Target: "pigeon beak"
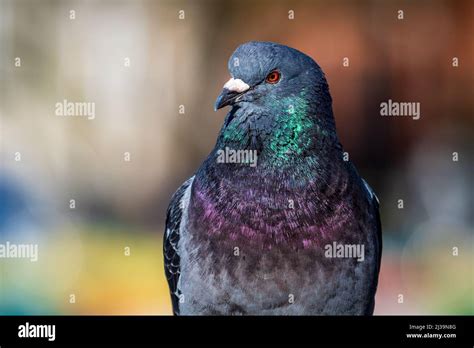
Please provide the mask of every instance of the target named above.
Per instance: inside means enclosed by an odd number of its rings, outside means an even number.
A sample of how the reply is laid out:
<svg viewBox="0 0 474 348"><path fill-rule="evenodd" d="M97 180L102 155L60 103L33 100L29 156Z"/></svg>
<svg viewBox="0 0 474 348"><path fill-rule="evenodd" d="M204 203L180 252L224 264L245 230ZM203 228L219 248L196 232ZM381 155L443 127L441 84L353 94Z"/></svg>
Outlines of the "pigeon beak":
<svg viewBox="0 0 474 348"><path fill-rule="evenodd" d="M224 88L220 95L218 97L215 103L214 110L216 111L228 105L232 105L242 93L234 92Z"/></svg>
<svg viewBox="0 0 474 348"><path fill-rule="evenodd" d="M228 105L232 105L240 100L241 96L251 87L241 80L232 78L225 84L221 93L218 97L216 101L214 109L216 111L221 108Z"/></svg>

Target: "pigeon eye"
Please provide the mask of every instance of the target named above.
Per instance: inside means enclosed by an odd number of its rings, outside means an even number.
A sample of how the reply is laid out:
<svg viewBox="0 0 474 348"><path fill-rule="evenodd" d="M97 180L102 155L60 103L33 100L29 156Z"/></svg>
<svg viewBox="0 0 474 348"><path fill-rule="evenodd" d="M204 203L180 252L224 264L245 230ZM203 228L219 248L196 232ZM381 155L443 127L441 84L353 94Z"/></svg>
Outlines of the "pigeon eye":
<svg viewBox="0 0 474 348"><path fill-rule="evenodd" d="M270 72L267 76L265 80L268 83L273 84L277 83L280 79L281 75L280 72L279 72L275 70L275 71Z"/></svg>

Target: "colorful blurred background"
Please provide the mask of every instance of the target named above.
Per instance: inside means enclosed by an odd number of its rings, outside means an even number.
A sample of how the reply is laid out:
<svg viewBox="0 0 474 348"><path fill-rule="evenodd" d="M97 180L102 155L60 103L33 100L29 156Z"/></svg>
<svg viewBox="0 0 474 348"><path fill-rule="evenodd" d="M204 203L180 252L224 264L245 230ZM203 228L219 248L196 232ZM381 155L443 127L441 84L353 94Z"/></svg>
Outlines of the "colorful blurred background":
<svg viewBox="0 0 474 348"><path fill-rule="evenodd" d="M167 205L174 190L201 164L213 146L226 111L213 112L213 103L228 76L227 59L238 45L250 40L274 41L292 46L312 56L326 72L333 98L335 116L341 143L380 199L384 241L384 250L375 314L474 314L473 118L474 98L473 1L196 1L54 1L0 0L0 115L1 119L0 242L39 243L39 260L0 259L0 314L171 314L162 258L162 236ZM380 103L389 100L421 103L421 119L380 117ZM95 119L55 116L55 103L64 101L95 102ZM453 161L453 152L458 152L459 161ZM403 199L404 209L399 209L398 200ZM75 199L75 209L70 208L70 199ZM455 56L460 64L452 66Z"/></svg>

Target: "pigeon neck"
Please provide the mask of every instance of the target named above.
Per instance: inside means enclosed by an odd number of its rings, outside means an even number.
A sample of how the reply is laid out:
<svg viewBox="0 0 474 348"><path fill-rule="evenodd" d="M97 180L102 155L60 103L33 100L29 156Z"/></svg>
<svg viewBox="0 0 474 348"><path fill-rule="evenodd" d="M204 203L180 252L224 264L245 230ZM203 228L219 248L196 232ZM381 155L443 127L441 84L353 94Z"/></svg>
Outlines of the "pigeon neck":
<svg viewBox="0 0 474 348"><path fill-rule="evenodd" d="M329 153L333 154L334 149L339 149L339 143L336 134L331 105L317 105L308 102L305 93L301 91L299 95L279 99L275 98L268 98L260 105L248 104L233 108L227 116L216 146L216 151L253 151L258 157L258 163L270 167L278 168L299 165L310 158L317 159L320 164L326 158L330 158Z"/></svg>

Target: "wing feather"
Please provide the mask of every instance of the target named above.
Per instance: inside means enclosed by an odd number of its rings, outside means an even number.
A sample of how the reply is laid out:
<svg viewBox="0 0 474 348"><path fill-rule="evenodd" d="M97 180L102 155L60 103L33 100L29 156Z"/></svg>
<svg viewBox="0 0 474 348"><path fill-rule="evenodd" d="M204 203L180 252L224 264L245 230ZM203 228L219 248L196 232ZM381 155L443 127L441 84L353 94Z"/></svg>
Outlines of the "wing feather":
<svg viewBox="0 0 474 348"><path fill-rule="evenodd" d="M371 215L373 216L376 230L375 233L376 243L375 243L377 250L376 249L377 260L375 272L374 276L375 276L373 287L373 300L375 300L375 294L377 289L379 273L380 273L382 254L383 243L382 240L382 229L379 210L379 200L375 193L365 180L362 180L368 193L368 199L370 203ZM372 315L375 304L373 301L370 311Z"/></svg>
<svg viewBox="0 0 474 348"><path fill-rule="evenodd" d="M187 208L190 195L186 193L191 187L194 177L191 177L174 193L167 211L166 226L163 245L164 261L165 272L169 286L172 301L173 311L175 315L179 315L179 305L180 291L179 287L180 267L180 258L178 246L181 231L180 231L183 218L183 211Z"/></svg>

